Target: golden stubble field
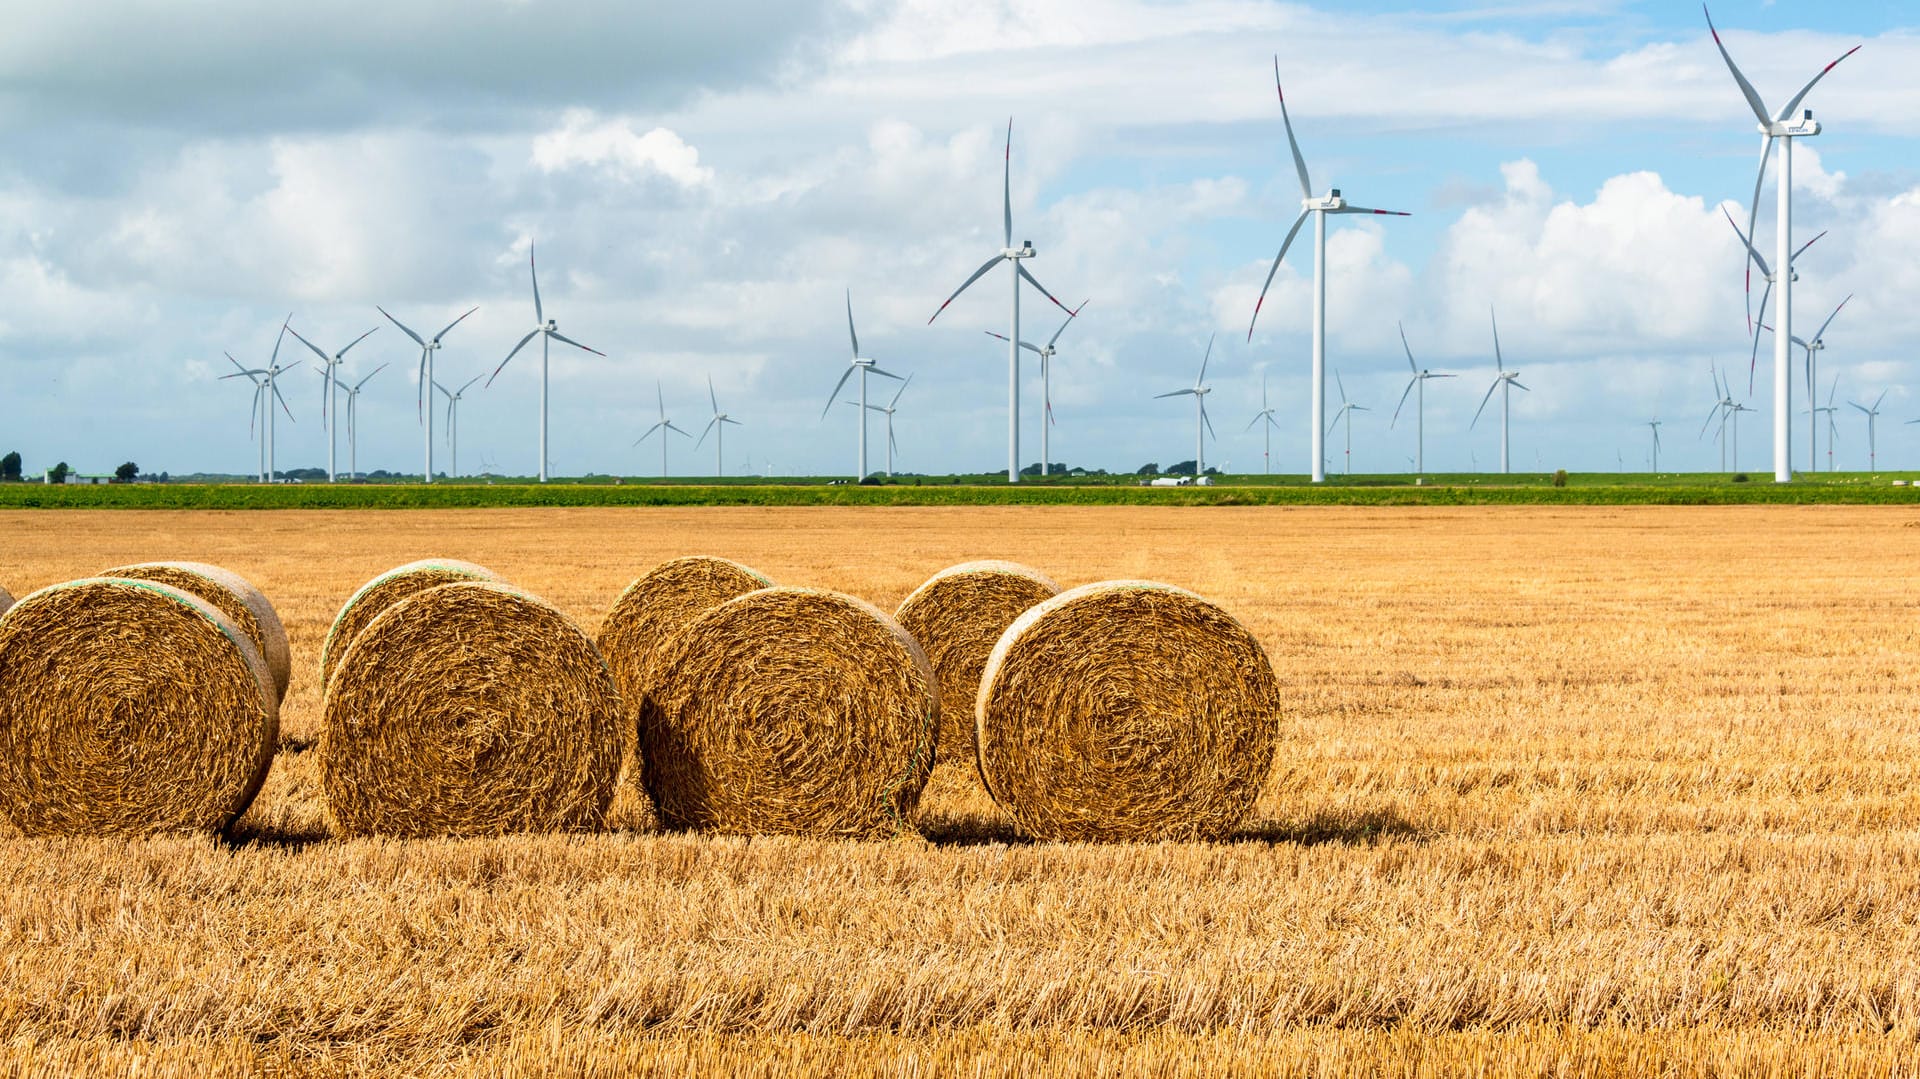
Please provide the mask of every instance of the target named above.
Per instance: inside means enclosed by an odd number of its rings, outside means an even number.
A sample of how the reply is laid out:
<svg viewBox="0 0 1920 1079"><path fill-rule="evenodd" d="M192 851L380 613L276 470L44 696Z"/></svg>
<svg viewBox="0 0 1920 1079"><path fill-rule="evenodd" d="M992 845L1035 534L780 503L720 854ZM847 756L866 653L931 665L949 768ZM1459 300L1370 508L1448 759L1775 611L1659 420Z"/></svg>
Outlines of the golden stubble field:
<svg viewBox="0 0 1920 1079"><path fill-rule="evenodd" d="M281 753L262 796L230 841L38 842L0 830L0 1072L539 1074L1226 1074L1920 1074L1920 611L1920 512L1903 508L1172 509L1039 507L270 513L25 512L0 515L0 583L18 593L124 562L184 557L227 565L260 584L286 619L296 656ZM1023 560L1069 585L1122 576L1161 579L1212 597L1242 618L1269 649L1289 702L1277 768L1240 839L1219 845L1066 846L1026 844L985 799L968 764L942 764L922 803L921 835L873 844L659 834L639 798L623 796L613 835L444 842L332 840L315 774L318 647L337 606L372 574L427 554L473 559L551 600L592 632L623 585L653 563L682 553L724 554L786 582L841 589L890 608L934 570L979 556Z"/></svg>

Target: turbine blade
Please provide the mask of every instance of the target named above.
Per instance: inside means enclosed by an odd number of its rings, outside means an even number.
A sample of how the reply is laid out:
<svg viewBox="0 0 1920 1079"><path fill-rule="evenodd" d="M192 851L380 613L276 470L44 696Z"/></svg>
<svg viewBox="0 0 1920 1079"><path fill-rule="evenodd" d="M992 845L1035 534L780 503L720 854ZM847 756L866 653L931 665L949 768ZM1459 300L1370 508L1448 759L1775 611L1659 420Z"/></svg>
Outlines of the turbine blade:
<svg viewBox="0 0 1920 1079"><path fill-rule="evenodd" d="M1810 80L1796 95L1787 102L1776 116L1776 120L1784 122L1791 117L1814 86L1843 61L1861 49L1861 45L1856 45L1831 62Z"/></svg>
<svg viewBox="0 0 1920 1079"><path fill-rule="evenodd" d="M1344 392L1344 386L1343 381L1337 369L1335 369L1335 374L1338 393L1343 406L1347 405L1348 401Z"/></svg>
<svg viewBox="0 0 1920 1079"><path fill-rule="evenodd" d="M297 422L292 415L290 410L284 397L280 392L276 383L272 388L273 397L279 402L283 410L291 422Z"/></svg>
<svg viewBox="0 0 1920 1079"><path fill-rule="evenodd" d="M1196 392L1193 388L1188 388L1154 395L1155 399L1194 394Z"/></svg>
<svg viewBox="0 0 1920 1079"><path fill-rule="evenodd" d="M703 429L696 443L696 449L703 444L704 439L719 421L717 416L713 419L710 419L709 423Z"/></svg>
<svg viewBox="0 0 1920 1079"><path fill-rule="evenodd" d="M1283 114L1283 121L1304 199L1310 199L1314 196L1309 174L1290 122L1290 116L1285 104L1283 89L1281 85L1277 54L1274 58L1276 91Z"/></svg>
<svg viewBox="0 0 1920 1079"><path fill-rule="evenodd" d="M297 332L293 330L288 326L286 331L293 335L297 340L311 350L324 363L329 362L329 357L320 349Z"/></svg>
<svg viewBox="0 0 1920 1079"><path fill-rule="evenodd" d="M1754 393L1755 379L1757 364L1757 353L1759 337L1763 328L1763 324L1755 323L1751 326L1752 344L1750 355L1750 371L1749 394ZM1764 289L1759 306L1763 315L1774 284L1770 280Z"/></svg>
<svg viewBox="0 0 1920 1079"><path fill-rule="evenodd" d="M1303 209L1286 235L1274 260L1261 291L1249 325L1247 339L1250 340L1266 294L1286 252L1297 235L1304 222L1312 211Z"/></svg>
<svg viewBox="0 0 1920 1079"><path fill-rule="evenodd" d="M1880 407L1883 402L1885 397L1889 391L1884 389L1881 394L1877 397L1874 405L1872 411L1876 413L1879 411Z"/></svg>
<svg viewBox="0 0 1920 1079"><path fill-rule="evenodd" d="M1493 338L1496 351L1496 364L1499 371L1504 372L1504 362L1501 352L1497 328L1497 316L1490 306L1490 319L1492 323Z"/></svg>
<svg viewBox="0 0 1920 1079"><path fill-rule="evenodd" d="M551 331L550 336L554 339L604 358L606 354L567 337L557 331Z"/></svg>
<svg viewBox="0 0 1920 1079"><path fill-rule="evenodd" d="M1719 35L1705 4L1703 2L1703 12L1706 16L1714 42L1760 125L1764 127L1772 122L1763 102L1755 89L1734 62Z"/></svg>
<svg viewBox="0 0 1920 1079"><path fill-rule="evenodd" d="M1406 401L1410 395L1415 385L1420 380L1417 373L1410 379L1395 410L1393 418L1390 422L1390 430L1397 422L1397 418Z"/></svg>
<svg viewBox="0 0 1920 1079"><path fill-rule="evenodd" d="M466 318L478 310L478 305L465 312L450 323L441 331L435 335L434 340L438 341L442 338L453 328Z"/></svg>
<svg viewBox="0 0 1920 1079"><path fill-rule="evenodd" d="M710 374L707 379L709 384L710 400L714 412L716 416L720 413L717 402L717 398Z"/></svg>
<svg viewBox="0 0 1920 1079"><path fill-rule="evenodd" d="M1211 425L1210 418L1205 408L1204 401L1202 397L1199 407L1201 417L1209 435L1213 440L1217 442L1217 438Z"/></svg>
<svg viewBox="0 0 1920 1079"><path fill-rule="evenodd" d="M910 374L902 383L889 403L888 408L889 413L894 408L913 376Z"/></svg>
<svg viewBox="0 0 1920 1079"><path fill-rule="evenodd" d="M1473 420L1470 424L1470 431L1477 425L1478 419L1483 412L1494 391L1500 385L1500 380L1496 379L1490 387L1477 410Z"/></svg>
<svg viewBox="0 0 1920 1079"><path fill-rule="evenodd" d="M1004 248L1011 248L1011 234L1010 173L1011 139L1013 120L1010 116L1008 126L1003 173L1003 198Z"/></svg>
<svg viewBox="0 0 1920 1079"><path fill-rule="evenodd" d="M1200 387L1204 383L1204 379L1214 341L1216 335L1210 334L1209 342L1203 357L1203 362L1195 383L1196 388Z"/></svg>
<svg viewBox="0 0 1920 1079"><path fill-rule="evenodd" d="M530 276L532 283L532 289L536 307L536 321L543 327L545 323L542 302L538 286L534 246L530 240L529 255Z"/></svg>
<svg viewBox="0 0 1920 1079"><path fill-rule="evenodd" d="M1090 300L1083 300L1081 305L1069 312L1068 318L1063 321L1047 343L1047 348L1052 348L1065 330L1079 314Z"/></svg>
<svg viewBox="0 0 1920 1079"><path fill-rule="evenodd" d="M821 414L821 419L824 419L830 409L832 403L837 399L837 395L844 386L856 368L850 364L837 382Z"/></svg>
<svg viewBox="0 0 1920 1079"><path fill-rule="evenodd" d="M1355 206L1350 204L1331 212L1337 214L1362 214L1386 216L1411 216L1410 212L1395 211Z"/></svg>
<svg viewBox="0 0 1920 1079"><path fill-rule="evenodd" d="M1826 330L1841 311L1851 299L1850 293L1835 309L1822 324L1819 331L1813 336L1812 340L1818 341L1823 339Z"/></svg>
<svg viewBox="0 0 1920 1079"><path fill-rule="evenodd" d="M1790 262L1795 260L1816 242L1827 234L1827 230L1824 230L1807 241L1797 250L1790 257Z"/></svg>
<svg viewBox="0 0 1920 1079"><path fill-rule="evenodd" d="M1772 276L1772 270L1762 254L1751 243L1748 234L1742 231L1723 205L1723 214L1726 218L1740 240L1752 263L1760 268L1764 276Z"/></svg>
<svg viewBox="0 0 1920 1079"><path fill-rule="evenodd" d="M1764 135L1752 198L1749 207L1749 219L1745 235L1752 237L1757 220L1759 200L1764 183L1764 178L1769 158L1773 147L1774 135Z"/></svg>
<svg viewBox="0 0 1920 1079"><path fill-rule="evenodd" d="M846 292L846 306L851 348L851 356L855 359L859 358L859 346L855 330L853 314L851 309L850 288Z"/></svg>
<svg viewBox="0 0 1920 1079"><path fill-rule="evenodd" d="M1017 271L1020 277L1024 279L1058 307L1062 310L1072 312L1054 296L1026 269L1024 265L1016 262Z"/></svg>
<svg viewBox="0 0 1920 1079"><path fill-rule="evenodd" d="M471 387L471 385L482 377L477 375L462 385L455 395L457 397L464 394L465 390Z"/></svg>
<svg viewBox="0 0 1920 1079"><path fill-rule="evenodd" d="M426 343L420 336L404 324L400 322L382 308L376 304L376 308L386 317L424 349Z"/></svg>
<svg viewBox="0 0 1920 1079"><path fill-rule="evenodd" d="M1410 369L1416 377L1419 375L1419 370L1410 349L1404 330L1403 324L1397 322L1396 324L1403 342L1403 348L1409 363Z"/></svg>
<svg viewBox="0 0 1920 1079"><path fill-rule="evenodd" d="M1529 388L1515 379L1511 381L1513 386L1524 391L1530 392Z"/></svg>
<svg viewBox="0 0 1920 1079"><path fill-rule="evenodd" d="M488 378L488 387L491 383L504 368L534 337L542 331L536 329L524 335Z"/></svg>
<svg viewBox="0 0 1920 1079"><path fill-rule="evenodd" d="M1003 260L1004 256L997 253L979 268L951 295L940 306L928 321L929 326L946 307L972 284Z"/></svg>
<svg viewBox="0 0 1920 1079"><path fill-rule="evenodd" d="M874 366L868 369L871 374L894 379L900 380L902 377Z"/></svg>
<svg viewBox="0 0 1920 1079"><path fill-rule="evenodd" d="M665 423L657 423L646 430L638 440L632 445L637 446L643 442L655 432L663 427Z"/></svg>

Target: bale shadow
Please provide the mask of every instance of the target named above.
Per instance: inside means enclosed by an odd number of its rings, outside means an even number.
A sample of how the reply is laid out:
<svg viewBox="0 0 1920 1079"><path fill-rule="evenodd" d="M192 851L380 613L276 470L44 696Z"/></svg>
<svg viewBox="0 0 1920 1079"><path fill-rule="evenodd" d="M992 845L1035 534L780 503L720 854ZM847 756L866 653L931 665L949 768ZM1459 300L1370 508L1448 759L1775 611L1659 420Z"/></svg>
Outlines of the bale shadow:
<svg viewBox="0 0 1920 1079"><path fill-rule="evenodd" d="M1029 846L1035 842L1032 838L1020 832L1011 820L996 816L943 816L926 817L917 822L917 830L929 842L937 846L961 848L996 845Z"/></svg>
<svg viewBox="0 0 1920 1079"><path fill-rule="evenodd" d="M1290 844L1309 847L1330 844L1362 846L1391 841L1429 842L1432 836L1394 810L1384 809L1356 813L1329 811L1318 812L1303 819L1257 821L1235 832L1226 842L1234 843Z"/></svg>
<svg viewBox="0 0 1920 1079"><path fill-rule="evenodd" d="M230 851L254 849L282 851L296 854L315 846L332 841L338 837L323 827L304 829L286 829L264 828L248 824L243 820L219 835L219 842Z"/></svg>

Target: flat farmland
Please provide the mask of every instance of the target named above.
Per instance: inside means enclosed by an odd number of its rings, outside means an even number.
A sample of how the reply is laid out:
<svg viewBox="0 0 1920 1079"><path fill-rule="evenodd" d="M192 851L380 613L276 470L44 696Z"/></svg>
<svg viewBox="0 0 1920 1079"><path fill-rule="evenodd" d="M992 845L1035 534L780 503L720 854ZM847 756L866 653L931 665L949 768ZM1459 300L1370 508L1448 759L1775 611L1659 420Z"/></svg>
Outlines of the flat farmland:
<svg viewBox="0 0 1920 1079"><path fill-rule="evenodd" d="M1920 507L1083 507L1055 506L0 513L0 583L17 594L126 562L194 558L244 573L277 603L295 649L281 751L261 797L227 840L35 841L0 828L0 1073L778 1074L1219 1074L1903 1075L1920 1066ZM623 794L610 835L425 842L334 840L318 790L319 649L334 612L363 580L425 555L472 559L552 601L592 633L622 587L656 562L689 552L729 556L784 582L842 590L891 609L927 575L963 559L1010 557L1070 584L1137 576L1193 588L1240 616L1268 649L1287 699L1276 766L1254 816L1231 843L1106 846L1028 844L992 806L966 761L939 764L912 834L872 844L660 833L640 796Z"/></svg>

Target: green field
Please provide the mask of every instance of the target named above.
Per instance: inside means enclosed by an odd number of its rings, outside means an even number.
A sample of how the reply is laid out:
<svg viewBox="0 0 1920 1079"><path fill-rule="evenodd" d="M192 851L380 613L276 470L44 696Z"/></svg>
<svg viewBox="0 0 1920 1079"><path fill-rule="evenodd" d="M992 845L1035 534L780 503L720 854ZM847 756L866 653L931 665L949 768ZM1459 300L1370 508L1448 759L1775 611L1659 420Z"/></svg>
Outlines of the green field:
<svg viewBox="0 0 1920 1079"><path fill-rule="evenodd" d="M733 505L792 506L829 505L901 506L1047 504L1078 505L1550 505L1893 504L1920 501L1920 487L1893 485L1896 479L1920 483L1920 473L1837 473L1803 478L1781 486L1762 474L1740 482L1725 474L1569 474L1564 487L1555 487L1552 474L1432 475L1419 485L1406 475L1343 476L1315 486L1302 475L1220 477L1212 487L1142 487L1132 475L1029 481L1016 486L990 476L904 477L882 486L834 485L823 479L653 480L605 477L540 485L521 479L439 481L434 484L153 484L93 486L0 485L0 508L198 509L372 509Z"/></svg>

